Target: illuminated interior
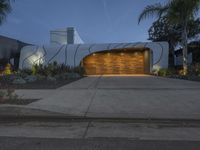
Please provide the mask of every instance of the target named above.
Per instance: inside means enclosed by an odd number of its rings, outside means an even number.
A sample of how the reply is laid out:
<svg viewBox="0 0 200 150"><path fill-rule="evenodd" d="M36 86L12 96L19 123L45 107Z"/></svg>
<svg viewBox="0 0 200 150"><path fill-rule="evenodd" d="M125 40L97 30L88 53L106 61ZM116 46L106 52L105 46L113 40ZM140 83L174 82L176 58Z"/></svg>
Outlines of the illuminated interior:
<svg viewBox="0 0 200 150"><path fill-rule="evenodd" d="M149 49L139 48L135 49L120 49L109 51L105 51L94 53L84 58L82 64L85 70L87 76L88 75L123 75L128 74L126 75L137 74L148 74L150 71L150 56ZM147 55L144 54L147 53Z"/></svg>

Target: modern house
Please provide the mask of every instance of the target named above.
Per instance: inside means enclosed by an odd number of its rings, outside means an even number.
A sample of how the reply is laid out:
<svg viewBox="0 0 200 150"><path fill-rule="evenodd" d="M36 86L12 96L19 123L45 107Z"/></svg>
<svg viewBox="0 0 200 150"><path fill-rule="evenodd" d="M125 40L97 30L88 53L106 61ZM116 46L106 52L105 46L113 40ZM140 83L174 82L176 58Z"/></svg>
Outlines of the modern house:
<svg viewBox="0 0 200 150"><path fill-rule="evenodd" d="M20 69L29 68L31 69L35 64L41 64L46 65L55 61L58 63L67 65L73 67L82 66L85 70L87 75L115 74L117 75L122 74L147 74L151 73L153 69L168 68L168 59L169 47L167 42L148 42L126 43L97 43L89 44L83 42L78 33L73 27L69 28L50 31L50 44L41 46L33 45L24 46L20 51L20 58L19 67Z"/></svg>

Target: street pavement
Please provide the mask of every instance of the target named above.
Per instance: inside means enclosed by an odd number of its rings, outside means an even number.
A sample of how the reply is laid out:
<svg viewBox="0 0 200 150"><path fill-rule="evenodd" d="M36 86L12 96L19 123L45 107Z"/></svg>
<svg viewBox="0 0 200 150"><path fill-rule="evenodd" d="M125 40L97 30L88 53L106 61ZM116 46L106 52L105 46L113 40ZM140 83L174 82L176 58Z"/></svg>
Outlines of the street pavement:
<svg viewBox="0 0 200 150"><path fill-rule="evenodd" d="M199 150L200 142L196 141L144 141L128 139L112 138L108 138L86 139L51 139L29 138L10 138L0 137L0 149L3 150Z"/></svg>
<svg viewBox="0 0 200 150"><path fill-rule="evenodd" d="M140 140L161 140L166 141L164 140L179 141L200 141L200 123L187 123L182 122L178 123L168 122L138 122L115 120L117 121L94 121L96 120L90 121L76 120L72 121L68 120L53 120L51 121L30 121L32 120L26 121L18 121L14 120L9 122L0 122L0 136L9 137L15 137L38 138L47 138L70 139L77 139L100 138L126 138Z"/></svg>

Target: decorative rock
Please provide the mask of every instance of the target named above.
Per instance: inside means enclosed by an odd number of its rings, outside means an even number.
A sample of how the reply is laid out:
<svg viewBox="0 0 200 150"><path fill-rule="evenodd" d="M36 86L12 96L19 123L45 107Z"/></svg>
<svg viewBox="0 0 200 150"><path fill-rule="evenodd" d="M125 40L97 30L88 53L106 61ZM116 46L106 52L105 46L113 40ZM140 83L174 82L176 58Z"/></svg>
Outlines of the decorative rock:
<svg viewBox="0 0 200 150"><path fill-rule="evenodd" d="M26 82L23 78L19 77L15 79L11 82L14 84L26 84Z"/></svg>
<svg viewBox="0 0 200 150"><path fill-rule="evenodd" d="M25 77L25 80L29 83L31 83L37 81L37 77L33 75L28 75L30 76Z"/></svg>

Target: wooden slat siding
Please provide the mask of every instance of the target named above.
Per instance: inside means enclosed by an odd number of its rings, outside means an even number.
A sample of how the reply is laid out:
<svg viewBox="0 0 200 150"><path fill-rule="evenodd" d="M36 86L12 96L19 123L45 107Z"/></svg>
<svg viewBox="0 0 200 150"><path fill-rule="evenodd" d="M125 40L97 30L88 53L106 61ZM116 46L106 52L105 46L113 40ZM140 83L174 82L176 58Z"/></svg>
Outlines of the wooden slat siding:
<svg viewBox="0 0 200 150"><path fill-rule="evenodd" d="M92 75L111 74L144 74L144 53L142 52L137 52L137 54L134 52L113 52L107 53L109 52L104 52L102 53L96 53L95 55L91 55L87 57L83 60L83 65L85 69L86 73L86 75Z"/></svg>

